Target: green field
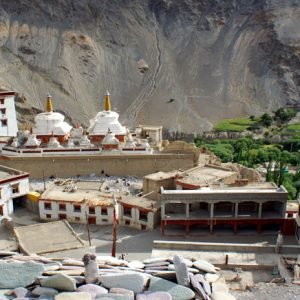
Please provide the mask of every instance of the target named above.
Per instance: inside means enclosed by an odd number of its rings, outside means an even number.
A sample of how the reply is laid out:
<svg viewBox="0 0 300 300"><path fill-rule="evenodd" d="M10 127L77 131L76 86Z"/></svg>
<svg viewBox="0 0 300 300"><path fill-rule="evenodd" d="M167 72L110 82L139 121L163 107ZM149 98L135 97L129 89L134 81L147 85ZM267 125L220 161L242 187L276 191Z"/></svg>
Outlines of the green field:
<svg viewBox="0 0 300 300"><path fill-rule="evenodd" d="M245 130L251 125L257 122L256 120L252 120L248 118L235 118L231 119L225 119L221 121L214 126L214 129L218 131L228 131L241 132Z"/></svg>
<svg viewBox="0 0 300 300"><path fill-rule="evenodd" d="M291 124L287 126L286 129L286 130L291 131L300 131L300 124Z"/></svg>

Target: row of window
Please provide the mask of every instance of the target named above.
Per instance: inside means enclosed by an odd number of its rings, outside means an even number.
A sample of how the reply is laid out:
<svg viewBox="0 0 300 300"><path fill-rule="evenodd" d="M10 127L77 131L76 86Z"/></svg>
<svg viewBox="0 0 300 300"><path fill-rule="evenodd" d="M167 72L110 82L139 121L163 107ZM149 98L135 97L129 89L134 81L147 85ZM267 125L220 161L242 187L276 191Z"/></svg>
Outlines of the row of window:
<svg viewBox="0 0 300 300"><path fill-rule="evenodd" d="M90 217L92 218L88 218L88 222L91 224L96 224L96 217ZM58 218L61 220L67 219L67 215L65 214L58 214ZM86 221L85 219L81 219L80 217L75 217L74 220L76 222ZM46 218L49 219L53 218L52 217L52 215L50 214L46 214ZM104 222L108 222L108 219L103 219L100 221Z"/></svg>
<svg viewBox="0 0 300 300"><path fill-rule="evenodd" d="M81 206L82 205L74 204L73 205L73 212L75 212L80 213L82 209ZM52 210L52 203L50 202L44 202L44 209L47 210ZM66 211L66 204L62 203L59 203L59 211ZM101 208L101 213L102 215L106 215L108 214L106 206ZM89 214L95 214L95 207L91 207L93 206L89 207L88 206Z"/></svg>
<svg viewBox="0 0 300 300"><path fill-rule="evenodd" d="M148 222L148 213L140 210L139 213L139 220ZM129 207L124 206L123 208L123 212L124 216L132 218L130 217L132 217L131 208Z"/></svg>

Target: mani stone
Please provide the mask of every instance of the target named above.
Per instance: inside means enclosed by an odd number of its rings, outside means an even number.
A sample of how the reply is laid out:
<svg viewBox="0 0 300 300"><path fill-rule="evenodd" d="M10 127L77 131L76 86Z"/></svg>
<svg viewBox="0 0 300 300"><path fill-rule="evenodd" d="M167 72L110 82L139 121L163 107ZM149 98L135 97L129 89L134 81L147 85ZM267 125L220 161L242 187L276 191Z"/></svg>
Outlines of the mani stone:
<svg viewBox="0 0 300 300"><path fill-rule="evenodd" d="M64 292L66 293L61 293L55 296L55 300L92 300L92 296L88 293L82 292L76 293L78 292Z"/></svg>
<svg viewBox="0 0 300 300"><path fill-rule="evenodd" d="M29 262L24 263L0 263L0 288L10 288L25 287L31 284L43 273L44 269L43 265L39 263Z"/></svg>
<svg viewBox="0 0 300 300"><path fill-rule="evenodd" d="M208 281L205 280L203 275L202 274L198 274L194 276L193 276L195 280L197 280L202 286L206 293L206 294L210 296L212 292L211 289L211 287Z"/></svg>
<svg viewBox="0 0 300 300"><path fill-rule="evenodd" d="M67 291L72 292L76 290L76 280L71 277L67 275L63 274L58 274L41 280L41 286L43 287L47 287L55 289L59 291Z"/></svg>
<svg viewBox="0 0 300 300"><path fill-rule="evenodd" d="M36 286L36 288L32 290L32 294L40 296L54 296L59 293L58 292L56 289L43 287L38 286L37 288Z"/></svg>
<svg viewBox="0 0 300 300"><path fill-rule="evenodd" d="M111 288L109 291L109 293L120 294L128 295L133 297L134 299L134 292L130 290L122 288Z"/></svg>
<svg viewBox="0 0 300 300"><path fill-rule="evenodd" d="M28 292L28 290L26 288L22 287L17 287L19 288L15 288L14 291L13 291L17 298L21 298L24 297L22 298L26 297L26 296Z"/></svg>
<svg viewBox="0 0 300 300"><path fill-rule="evenodd" d="M148 291L152 292L156 292L161 291L167 292L171 295L173 300L187 300L194 299L195 295L195 294L191 289L174 283L167 280L152 276L150 281L150 285L148 289Z"/></svg>
<svg viewBox="0 0 300 300"><path fill-rule="evenodd" d="M91 294L92 298L93 299L97 298L95 297L102 294L107 294L108 292L108 290L103 287L97 286L99 285L91 284L81 285L77 290L79 292L86 292L90 294Z"/></svg>
<svg viewBox="0 0 300 300"><path fill-rule="evenodd" d="M98 299L105 300L134 300L134 297L133 297L129 295L122 294L108 293L109 294L101 295L97 296L96 300Z"/></svg>
<svg viewBox="0 0 300 300"><path fill-rule="evenodd" d="M165 292L145 292L145 293L137 295L136 300L172 300L172 296L169 293Z"/></svg>
<svg viewBox="0 0 300 300"><path fill-rule="evenodd" d="M214 300L236 300L236 298L232 295L227 293L219 292L213 292L211 295L211 299Z"/></svg>
<svg viewBox="0 0 300 300"><path fill-rule="evenodd" d="M216 273L216 269L215 269L214 265L213 265L208 262L204 260L198 260L193 263L194 267L195 267L200 270L208 273Z"/></svg>
<svg viewBox="0 0 300 300"><path fill-rule="evenodd" d="M100 282L107 288L112 288L114 287L119 288L123 288L131 290L135 293L140 293L144 290L145 282L145 277L141 274L137 273L134 273L130 274L120 274L104 275L99 277Z"/></svg>
<svg viewBox="0 0 300 300"><path fill-rule="evenodd" d="M145 266L142 262L135 260L136 261L132 261L128 263L128 267L130 268L137 269L143 269Z"/></svg>
<svg viewBox="0 0 300 300"><path fill-rule="evenodd" d="M98 266L97 257L93 254L85 254L82 259L83 262L85 267L84 276L85 274L85 280L87 284L92 283L97 283L98 281Z"/></svg>
<svg viewBox="0 0 300 300"><path fill-rule="evenodd" d="M163 258L157 257L159 258L150 258L143 261L144 264L150 264L160 262L167 262L170 260L167 258Z"/></svg>
<svg viewBox="0 0 300 300"><path fill-rule="evenodd" d="M190 285L190 281L188 269L186 264L185 263L181 263L177 266L175 266L176 272L176 276L178 284L182 285L183 286L189 287Z"/></svg>
<svg viewBox="0 0 300 300"><path fill-rule="evenodd" d="M207 299L207 296L205 291L202 286L199 282L199 281L194 278L196 277L192 275L191 278L191 284L193 288L201 298L202 299Z"/></svg>
<svg viewBox="0 0 300 300"><path fill-rule="evenodd" d="M205 275L205 280L209 282L210 283L217 281L219 279L219 275L215 274L208 273L206 274Z"/></svg>

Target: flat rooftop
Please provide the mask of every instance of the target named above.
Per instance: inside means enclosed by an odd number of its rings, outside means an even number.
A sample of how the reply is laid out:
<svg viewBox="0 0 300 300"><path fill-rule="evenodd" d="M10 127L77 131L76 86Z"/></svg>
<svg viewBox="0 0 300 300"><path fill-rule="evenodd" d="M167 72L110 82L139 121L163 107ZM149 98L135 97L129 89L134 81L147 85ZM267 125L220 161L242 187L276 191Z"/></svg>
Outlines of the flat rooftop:
<svg viewBox="0 0 300 300"><path fill-rule="evenodd" d="M97 181L79 181L65 180L65 183L62 182L58 183L53 182L49 186L44 192L41 196L40 200L47 201L51 201L85 203L89 205L98 206L113 206L113 192L105 192L101 191L101 187L105 183ZM119 195L115 195L118 201Z"/></svg>
<svg viewBox="0 0 300 300"><path fill-rule="evenodd" d="M14 228L14 233L16 237L22 251L23 252L28 255L50 253L66 250L81 248L85 246L83 241L79 238L67 221L58 221L47 223L43 223L25 226L17 227Z"/></svg>
<svg viewBox="0 0 300 300"><path fill-rule="evenodd" d="M0 183L1 185L2 181L7 181L11 180L16 179L21 176L29 176L29 173L14 169L4 166L0 165Z"/></svg>
<svg viewBox="0 0 300 300"><path fill-rule="evenodd" d="M176 170L177 171L163 172L161 171L144 176L145 179L156 180L162 180L172 178L181 173L180 171Z"/></svg>
<svg viewBox="0 0 300 300"><path fill-rule="evenodd" d="M184 173L182 178L178 178L178 180L177 181L182 183L201 186L206 185L210 183L219 181L225 178L226 178L230 177L234 175L238 175L237 172L228 169L206 165L202 167L200 167L194 168L185 172Z"/></svg>
<svg viewBox="0 0 300 300"><path fill-rule="evenodd" d="M124 197L120 197L122 198L118 200L119 203L127 205L133 207L135 207L150 211L156 211L160 208L160 204L156 201L154 201L150 199L142 197L128 196Z"/></svg>

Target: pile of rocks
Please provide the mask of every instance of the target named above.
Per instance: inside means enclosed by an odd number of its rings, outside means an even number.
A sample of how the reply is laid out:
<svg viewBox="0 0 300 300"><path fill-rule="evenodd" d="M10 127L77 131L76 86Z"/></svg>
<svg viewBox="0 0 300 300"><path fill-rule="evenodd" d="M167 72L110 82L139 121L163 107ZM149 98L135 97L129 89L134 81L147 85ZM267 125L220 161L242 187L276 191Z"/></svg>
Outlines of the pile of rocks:
<svg viewBox="0 0 300 300"><path fill-rule="evenodd" d="M130 300L188 300L192 299L219 300L235 299L228 291L225 280L217 274L219 270L207 261L202 260L192 261L176 255L172 259L166 258L151 258L144 261L127 261L108 256L97 256L93 254L85 254L82 261L71 259L50 259L39 256L25 256L11 252L2 253L0 263L0 300L7 299L29 300L27 299L62 300L75 299L82 300L107 299Z"/></svg>

